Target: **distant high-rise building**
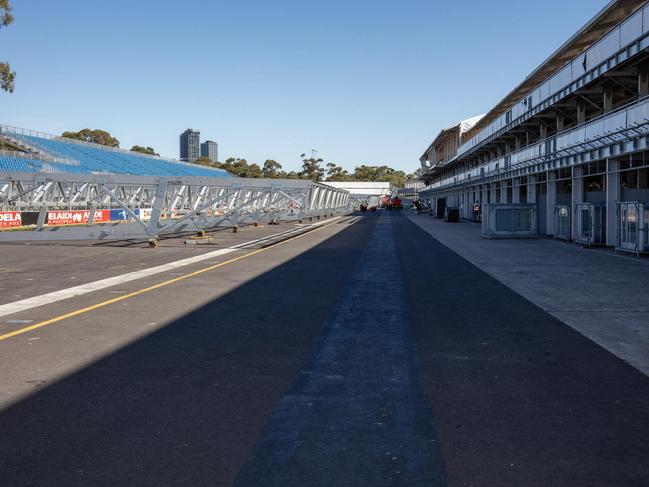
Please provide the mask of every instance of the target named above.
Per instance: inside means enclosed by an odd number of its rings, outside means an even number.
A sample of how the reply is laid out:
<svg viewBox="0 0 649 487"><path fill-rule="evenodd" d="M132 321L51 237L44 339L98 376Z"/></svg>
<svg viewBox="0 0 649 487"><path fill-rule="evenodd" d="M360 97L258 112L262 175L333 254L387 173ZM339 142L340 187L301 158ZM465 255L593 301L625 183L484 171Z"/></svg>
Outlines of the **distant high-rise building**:
<svg viewBox="0 0 649 487"><path fill-rule="evenodd" d="M199 158L200 146L200 132L188 129L180 135L180 161L193 162Z"/></svg>
<svg viewBox="0 0 649 487"><path fill-rule="evenodd" d="M218 162L218 145L216 142L208 140L200 144L200 153L201 157L207 157L210 161L214 163Z"/></svg>

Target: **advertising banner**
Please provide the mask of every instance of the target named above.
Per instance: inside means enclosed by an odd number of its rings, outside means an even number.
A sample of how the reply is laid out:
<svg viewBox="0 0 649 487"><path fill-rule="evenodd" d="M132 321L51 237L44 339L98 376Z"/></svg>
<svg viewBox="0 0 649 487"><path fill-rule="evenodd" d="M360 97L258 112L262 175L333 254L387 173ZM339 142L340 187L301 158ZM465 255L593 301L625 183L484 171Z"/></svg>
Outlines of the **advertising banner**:
<svg viewBox="0 0 649 487"><path fill-rule="evenodd" d="M62 211L48 211L47 216L47 225L67 225L88 223L91 212L91 210L64 210ZM100 223L110 221L110 210L95 210L94 223Z"/></svg>
<svg viewBox="0 0 649 487"><path fill-rule="evenodd" d="M36 225L38 221L39 213L38 211L23 211L21 213L22 225L25 226Z"/></svg>
<svg viewBox="0 0 649 487"><path fill-rule="evenodd" d="M128 220L128 216L129 216L126 210L122 209L111 209L110 212L110 221L124 221Z"/></svg>
<svg viewBox="0 0 649 487"><path fill-rule="evenodd" d="M110 209L110 221L127 221L129 216L125 209ZM143 221L150 220L151 216L152 210L151 208L133 208L133 213Z"/></svg>
<svg viewBox="0 0 649 487"><path fill-rule="evenodd" d="M141 220L146 221L151 219L152 208L138 208L134 210L134 212Z"/></svg>
<svg viewBox="0 0 649 487"><path fill-rule="evenodd" d="M0 228L17 227L22 226L21 212L13 212L0 212Z"/></svg>

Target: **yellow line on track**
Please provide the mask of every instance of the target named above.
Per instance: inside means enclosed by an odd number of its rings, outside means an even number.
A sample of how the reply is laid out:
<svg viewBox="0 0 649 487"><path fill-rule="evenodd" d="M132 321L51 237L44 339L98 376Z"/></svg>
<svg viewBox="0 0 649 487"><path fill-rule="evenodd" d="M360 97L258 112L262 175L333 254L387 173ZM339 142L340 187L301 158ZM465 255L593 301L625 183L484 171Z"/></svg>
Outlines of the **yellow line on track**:
<svg viewBox="0 0 649 487"><path fill-rule="evenodd" d="M259 249L214 265L150 286L127 294L86 307L22 328L13 331L0 336L0 341L5 340L61 321L73 317L143 294L166 286L210 271L215 269L274 248L290 241L310 234L333 224L333 222L328 224L317 227L310 231L294 236L265 248Z"/></svg>

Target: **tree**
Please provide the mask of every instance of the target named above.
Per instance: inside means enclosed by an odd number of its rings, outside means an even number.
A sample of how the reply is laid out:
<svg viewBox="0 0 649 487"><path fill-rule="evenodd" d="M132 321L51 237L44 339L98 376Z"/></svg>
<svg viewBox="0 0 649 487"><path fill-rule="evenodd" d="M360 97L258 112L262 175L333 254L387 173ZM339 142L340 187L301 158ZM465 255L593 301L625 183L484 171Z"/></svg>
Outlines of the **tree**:
<svg viewBox="0 0 649 487"><path fill-rule="evenodd" d="M348 171L339 166L334 163L327 163L327 181L351 181L354 179L353 176L348 173Z"/></svg>
<svg viewBox="0 0 649 487"><path fill-rule="evenodd" d="M119 147L119 141L106 131L102 130L85 128L77 132L71 132L67 131L62 134L62 137L79 140L86 142L94 143L111 147Z"/></svg>
<svg viewBox="0 0 649 487"><path fill-rule="evenodd" d="M247 159L230 157L221 163L211 161L206 157L199 157L194 163L223 169L238 177L247 178L260 178L305 179L316 181L323 181L326 173L326 181L360 181L389 182L399 187L403 187L405 179L417 178L417 173L406 175L403 171L399 171L384 165L380 166L361 165L356 167L352 175L341 166L334 163L326 163L326 172L322 166L324 160L313 156L307 158L305 154L300 154L303 163L301 171L283 171L280 163L271 159L266 159L262 167L254 163L248 163Z"/></svg>
<svg viewBox="0 0 649 487"><path fill-rule="evenodd" d="M248 161L244 158L230 158L231 162L231 167L230 171L234 174L240 177L246 177L245 175L248 168ZM226 162L227 164L227 159Z"/></svg>
<svg viewBox="0 0 649 487"><path fill-rule="evenodd" d="M14 88L15 72L11 71L10 65L6 62L0 62L0 89L13 94ZM4 28L13 23L14 19L12 13L13 9L8 0L0 0L0 29Z"/></svg>
<svg viewBox="0 0 649 487"><path fill-rule="evenodd" d="M282 176L286 179L301 179L300 174L294 171L291 171L287 173L282 173Z"/></svg>
<svg viewBox="0 0 649 487"><path fill-rule="evenodd" d="M276 161L271 159L268 159L264 162L262 170L262 174L264 178L279 178L283 174L282 169L282 165Z"/></svg>
<svg viewBox="0 0 649 487"><path fill-rule="evenodd" d="M324 169L320 165L323 161L323 159L314 157L306 158L306 154L300 154L303 162L302 170L299 174L300 177L304 179L309 179L313 181L322 181L324 174Z"/></svg>
<svg viewBox="0 0 649 487"><path fill-rule="evenodd" d="M195 164L219 167L219 165L218 164L214 164L207 156L202 156L192 162Z"/></svg>
<svg viewBox="0 0 649 487"><path fill-rule="evenodd" d="M238 177L249 178L258 178L262 177L262 168L257 164L248 164L247 159L235 158L229 158L223 163L211 164L214 166L225 170Z"/></svg>
<svg viewBox="0 0 649 487"><path fill-rule="evenodd" d="M240 177L251 178L259 178L263 177L262 169L257 163L253 163L248 165L240 172Z"/></svg>
<svg viewBox="0 0 649 487"><path fill-rule="evenodd" d="M234 175L238 176L239 167L235 167L235 162L240 160L241 159L231 157L226 159L224 163L220 163L220 168L221 168L229 172Z"/></svg>
<svg viewBox="0 0 649 487"><path fill-rule="evenodd" d="M146 146L148 147L138 146L140 145L135 145L129 150L131 151L146 154L152 155L159 156L152 147Z"/></svg>
<svg viewBox="0 0 649 487"><path fill-rule="evenodd" d="M399 187L403 187L406 176L404 172L396 170L387 166L374 166L363 165L356 167L353 175L354 179L360 181L372 181L376 182L383 181L387 181Z"/></svg>

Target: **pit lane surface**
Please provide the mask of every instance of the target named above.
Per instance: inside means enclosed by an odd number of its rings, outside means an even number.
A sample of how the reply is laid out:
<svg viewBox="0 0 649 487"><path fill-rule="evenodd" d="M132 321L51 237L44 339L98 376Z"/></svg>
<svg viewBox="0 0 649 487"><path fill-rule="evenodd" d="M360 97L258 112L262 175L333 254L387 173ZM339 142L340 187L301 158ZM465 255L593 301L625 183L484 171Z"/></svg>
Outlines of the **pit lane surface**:
<svg viewBox="0 0 649 487"><path fill-rule="evenodd" d="M0 477L6 485L343 485L517 485L528 486L645 485L649 480L649 382L645 376L459 257L398 213L372 214L357 221L338 221L294 240L226 264L233 256L224 256L222 266L0 342ZM107 298L89 293L73 301L62 301L7 318L44 320ZM161 275L108 290L128 294L174 277ZM189 266L184 275L217 261ZM3 323L11 329L26 325Z"/></svg>

